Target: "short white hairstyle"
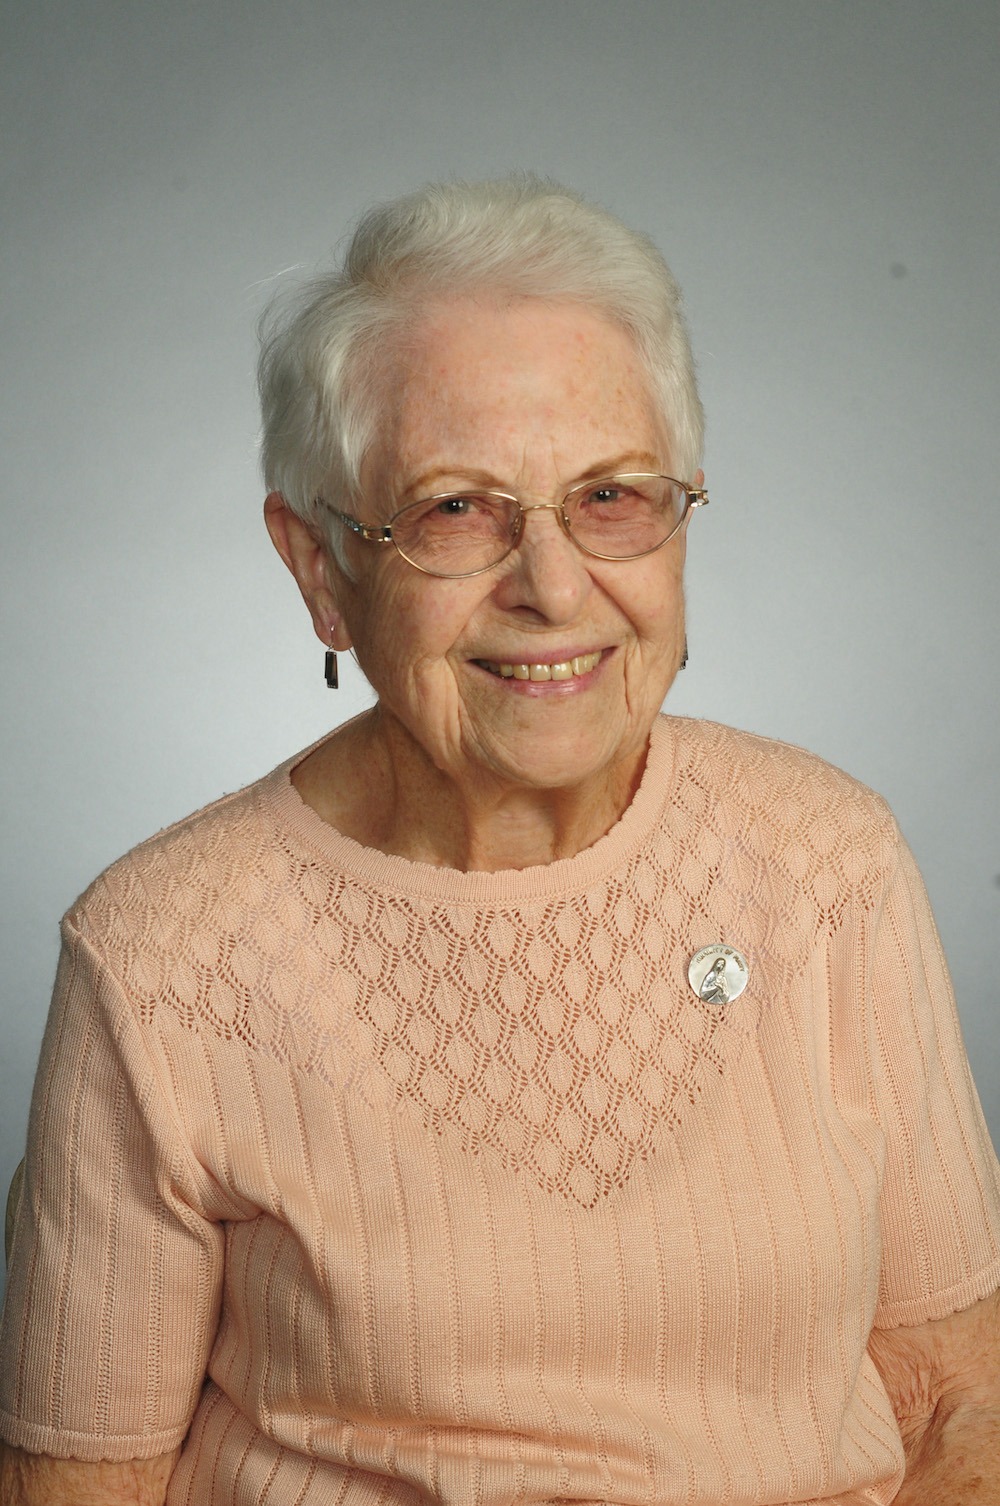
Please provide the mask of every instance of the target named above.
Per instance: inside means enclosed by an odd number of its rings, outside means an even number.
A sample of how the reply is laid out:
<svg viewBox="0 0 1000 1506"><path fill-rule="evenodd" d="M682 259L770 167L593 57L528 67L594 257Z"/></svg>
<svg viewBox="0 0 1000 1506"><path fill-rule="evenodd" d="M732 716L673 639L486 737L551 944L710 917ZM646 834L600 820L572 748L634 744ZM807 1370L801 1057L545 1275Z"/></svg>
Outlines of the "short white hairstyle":
<svg viewBox="0 0 1000 1506"><path fill-rule="evenodd" d="M262 412L262 466L267 490L279 492L289 507L324 536L342 564L341 535L318 499L350 511L359 499L362 465L378 431L380 407L379 359L432 302L459 295L574 301L612 320L633 339L667 435L671 467L678 480L691 481L702 454L703 416L678 286L654 242L565 187L528 173L493 181L435 183L367 211L350 240L342 266L276 298L262 316L258 375Z"/></svg>

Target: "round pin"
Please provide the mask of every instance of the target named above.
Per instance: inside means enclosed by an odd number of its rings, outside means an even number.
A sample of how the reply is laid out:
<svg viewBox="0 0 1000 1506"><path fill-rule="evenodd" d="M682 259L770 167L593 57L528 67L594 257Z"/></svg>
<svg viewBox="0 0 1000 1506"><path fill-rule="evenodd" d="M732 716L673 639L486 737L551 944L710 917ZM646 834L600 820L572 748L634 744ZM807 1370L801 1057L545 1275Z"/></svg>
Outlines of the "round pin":
<svg viewBox="0 0 1000 1506"><path fill-rule="evenodd" d="M696 996L705 1002L720 1005L728 1004L743 992L748 982L749 970L746 958L736 949L720 943L714 943L699 949L690 960L688 972L689 983Z"/></svg>

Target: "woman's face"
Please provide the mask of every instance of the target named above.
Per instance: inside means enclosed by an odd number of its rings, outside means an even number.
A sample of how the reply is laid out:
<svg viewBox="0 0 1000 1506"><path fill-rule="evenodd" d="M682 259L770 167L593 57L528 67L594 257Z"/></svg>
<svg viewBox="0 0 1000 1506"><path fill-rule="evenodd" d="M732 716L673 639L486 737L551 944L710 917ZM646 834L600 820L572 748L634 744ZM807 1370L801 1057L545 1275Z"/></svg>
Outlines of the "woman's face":
<svg viewBox="0 0 1000 1506"><path fill-rule="evenodd" d="M643 765L649 729L679 666L684 636L682 590L683 532L659 551L640 559L612 563L587 556L570 543L552 511L528 513L520 547L491 572L453 581L423 575L389 548L349 540L356 580L335 582L345 625L386 717L440 770L462 785L557 789L632 782ZM363 475L364 503L356 510L366 523L383 523L406 501L471 485L507 491L526 504L553 503L578 480L629 471L671 472L671 462L639 360L628 337L612 323L580 306L523 300L499 305L463 298L436 305L386 369L384 421ZM571 665L583 658L570 679L528 680L498 674L497 665Z"/></svg>

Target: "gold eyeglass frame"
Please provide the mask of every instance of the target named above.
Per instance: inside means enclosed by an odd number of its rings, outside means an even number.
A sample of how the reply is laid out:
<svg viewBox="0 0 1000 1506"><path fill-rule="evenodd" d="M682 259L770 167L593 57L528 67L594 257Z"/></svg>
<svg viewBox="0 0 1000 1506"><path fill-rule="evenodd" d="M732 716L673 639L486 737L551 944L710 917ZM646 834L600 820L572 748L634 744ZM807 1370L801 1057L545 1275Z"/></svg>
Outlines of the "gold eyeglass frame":
<svg viewBox="0 0 1000 1506"><path fill-rule="evenodd" d="M468 494L512 503L518 511L517 524L508 546L499 558L474 570L451 573L434 570L420 564L407 555L394 536L393 526L402 515L417 507L461 497L466 493L454 490L417 499L397 511L384 526L368 525L319 498L318 502L336 519L364 541L377 544L391 544L403 560L422 573L439 579L466 579L485 573L497 567L517 549L523 537L526 516L530 511L553 510L565 535L575 547L587 556L613 562L622 562L645 557L664 547L682 528L693 510L709 504L708 492L661 473L628 472L581 482L568 489L558 503L524 505L515 495L491 488L468 488ZM607 555L588 547L573 535L565 505L573 495L612 482L653 479L668 481L684 493L685 505L680 518L664 539L647 549L628 555Z"/></svg>

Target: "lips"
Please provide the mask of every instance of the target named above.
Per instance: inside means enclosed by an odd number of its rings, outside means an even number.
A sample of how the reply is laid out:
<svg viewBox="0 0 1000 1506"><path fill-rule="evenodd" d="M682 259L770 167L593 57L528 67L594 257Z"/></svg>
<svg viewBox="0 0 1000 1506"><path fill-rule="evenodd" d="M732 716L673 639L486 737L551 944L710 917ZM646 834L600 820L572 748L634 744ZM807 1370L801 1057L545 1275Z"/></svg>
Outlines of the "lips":
<svg viewBox="0 0 1000 1506"><path fill-rule="evenodd" d="M527 662L519 663L500 661L476 660L477 664L489 672L500 677L536 682L565 681L585 675L595 668L601 658L600 651L572 657L563 661L549 663Z"/></svg>

